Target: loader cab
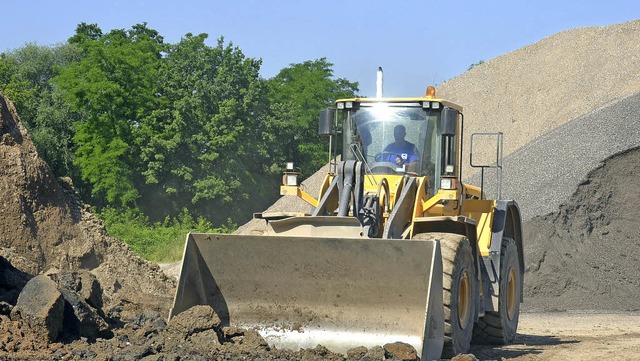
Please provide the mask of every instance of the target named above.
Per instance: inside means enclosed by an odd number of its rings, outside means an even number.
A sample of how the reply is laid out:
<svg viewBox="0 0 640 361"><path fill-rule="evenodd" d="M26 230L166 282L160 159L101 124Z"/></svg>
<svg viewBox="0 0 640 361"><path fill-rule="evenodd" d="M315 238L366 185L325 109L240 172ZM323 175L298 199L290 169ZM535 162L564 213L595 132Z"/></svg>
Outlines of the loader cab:
<svg viewBox="0 0 640 361"><path fill-rule="evenodd" d="M369 174L399 175L428 177L431 194L435 193L443 178L459 176L458 155L458 124L462 108L445 101L425 97L423 98L365 98L336 100L335 121L342 126L342 159L361 161L365 163L365 172ZM405 128L404 147L393 146L397 141L397 129Z"/></svg>

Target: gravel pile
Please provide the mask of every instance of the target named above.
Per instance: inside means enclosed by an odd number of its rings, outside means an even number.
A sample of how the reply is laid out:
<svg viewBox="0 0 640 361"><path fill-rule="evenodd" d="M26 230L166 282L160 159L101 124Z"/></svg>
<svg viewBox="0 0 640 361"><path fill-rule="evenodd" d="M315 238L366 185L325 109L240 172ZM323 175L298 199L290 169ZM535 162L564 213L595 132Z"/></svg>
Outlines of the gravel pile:
<svg viewBox="0 0 640 361"><path fill-rule="evenodd" d="M530 45L492 59L437 87L437 95L464 106L466 150L470 133L484 131L503 131L505 156L526 145L533 140L570 121L619 99L640 92L640 20L620 24L603 27L588 27L561 32Z"/></svg>
<svg viewBox="0 0 640 361"><path fill-rule="evenodd" d="M614 101L589 113L568 122L540 136L504 158L503 186L502 191L503 198L514 199L518 201L524 220L553 212L575 192L578 184L582 183L590 171L599 166L601 162L615 154L640 145L640 92L623 99ZM472 184L481 184L477 174L468 181ZM495 183L494 179L488 174L484 182Z"/></svg>
<svg viewBox="0 0 640 361"><path fill-rule="evenodd" d="M529 220L525 226L526 248L525 309L546 311L555 310L640 310L640 232L636 215L640 201L640 146L622 152L607 159L587 176L572 195L556 212Z"/></svg>
<svg viewBox="0 0 640 361"><path fill-rule="evenodd" d="M640 134L640 34L640 20L618 25L571 30L554 35L537 43L491 60L444 84L439 88L439 95L453 100L465 106L466 134L481 131L504 131L504 159L503 198L516 199L523 211L525 242L525 309L545 311L562 310L626 310L639 308L640 290L639 284L640 236L634 215L640 200L637 190L640 186L639 158ZM466 180L473 184L480 184L477 173ZM496 182L489 176L484 181Z"/></svg>

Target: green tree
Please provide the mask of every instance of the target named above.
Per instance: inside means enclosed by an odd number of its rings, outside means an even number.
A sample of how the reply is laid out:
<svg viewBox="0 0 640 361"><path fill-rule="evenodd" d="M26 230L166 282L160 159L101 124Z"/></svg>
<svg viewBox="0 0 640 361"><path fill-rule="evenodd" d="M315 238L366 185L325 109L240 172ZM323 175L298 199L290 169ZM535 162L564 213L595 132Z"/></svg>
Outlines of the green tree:
<svg viewBox="0 0 640 361"><path fill-rule="evenodd" d="M36 103L37 88L26 79L21 74L19 61L12 54L2 53L0 56L0 90L13 101L24 122L28 125L29 120L33 118L31 109L27 110L27 106Z"/></svg>
<svg viewBox="0 0 640 361"><path fill-rule="evenodd" d="M98 207L109 203L115 206L133 205L140 195L137 185L141 166L139 150L135 146L135 133L145 117L154 110L162 107L161 99L158 95L158 71L164 46L156 31L147 28L145 24L136 25L129 32L118 28L103 36L97 27L80 24L70 41L81 48L83 55L81 60L63 69L53 81L64 93L73 110L87 116L76 123L74 139L77 148L75 164L79 165L82 178L91 185L91 193Z"/></svg>
<svg viewBox="0 0 640 361"><path fill-rule="evenodd" d="M63 68L80 59L80 50L75 46L65 44L51 47L28 44L23 47L0 55L0 88L14 103L23 122L31 133L34 142L40 154L58 176L75 174L73 164L72 123L77 117L65 103L62 99L59 91L50 82L57 70Z"/></svg>
<svg viewBox="0 0 640 361"><path fill-rule="evenodd" d="M92 40L99 40L103 35L102 31L97 24L88 24L82 21L77 27L74 35L68 39L68 43L73 44L82 44Z"/></svg>
<svg viewBox="0 0 640 361"><path fill-rule="evenodd" d="M265 83L259 77L260 60L245 58L241 50L231 44L226 45L221 37L216 47L205 45L206 34L196 35L188 34L177 44L168 46L160 77L161 86L160 91L168 102L168 106L152 112L141 126L139 139L145 168L142 173L147 184L141 205L148 214L160 219L163 213L174 213L185 207L219 225L224 224L227 220L244 221L255 211L266 205L266 199L272 201L276 195L276 180L265 165L268 152L262 139L262 119L268 108Z"/></svg>
<svg viewBox="0 0 640 361"><path fill-rule="evenodd" d="M286 161L293 161L309 174L318 169L328 161L327 145L325 140L317 135L319 112L337 99L342 98L354 97L358 89L358 83L349 81L344 78L334 79L332 65L325 57L315 60L291 65L283 69L274 77L268 80L271 114L267 123L269 140L274 151L274 166L281 166Z"/></svg>
<svg viewBox="0 0 640 361"><path fill-rule="evenodd" d="M75 158L75 145L73 141L74 131L75 133L74 124L84 117L80 113L73 111L69 104L64 100L63 95L58 89L42 92L38 105L35 124L30 132L32 139L38 150L39 154L48 164L56 176L70 176L75 179L80 177L78 168L74 166ZM81 182L75 182L76 186L81 186Z"/></svg>

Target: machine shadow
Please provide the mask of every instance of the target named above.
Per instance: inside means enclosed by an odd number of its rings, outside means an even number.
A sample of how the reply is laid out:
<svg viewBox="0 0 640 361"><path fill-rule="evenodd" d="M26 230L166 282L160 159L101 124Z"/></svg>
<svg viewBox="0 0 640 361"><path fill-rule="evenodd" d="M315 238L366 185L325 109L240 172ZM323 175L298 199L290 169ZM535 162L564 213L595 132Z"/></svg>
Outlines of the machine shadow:
<svg viewBox="0 0 640 361"><path fill-rule="evenodd" d="M535 335L517 334L515 341L512 344L504 346L496 345L472 345L469 352L475 355L478 359L485 360L499 360L516 358L525 355L532 355L541 354L543 350L542 346L554 346L566 344L574 344L582 341L576 340L563 340L557 337L542 335Z"/></svg>

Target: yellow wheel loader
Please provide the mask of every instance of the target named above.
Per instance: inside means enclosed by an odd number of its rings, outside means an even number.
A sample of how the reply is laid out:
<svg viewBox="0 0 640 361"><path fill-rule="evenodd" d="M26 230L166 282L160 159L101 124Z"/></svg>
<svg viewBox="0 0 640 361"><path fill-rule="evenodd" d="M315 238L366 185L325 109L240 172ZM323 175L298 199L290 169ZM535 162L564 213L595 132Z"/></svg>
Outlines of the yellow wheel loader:
<svg viewBox="0 0 640 361"><path fill-rule="evenodd" d="M310 214L282 213L257 215L268 222L265 235L188 234L174 303L169 318L199 303L212 306L224 324L257 330L271 346L295 349L313 347L320 344L335 352L344 352L358 346L370 347L399 341L412 345L424 361L467 352L472 340L483 343L510 343L515 337L523 291L523 245L520 210L514 200L486 199L483 188L462 183L463 112L461 107L436 97L434 87L428 87L424 98L358 98L337 100L334 108L323 111L320 117L320 134L332 136L334 147L341 148L342 160L334 163L316 198L302 190L297 183L297 173L292 169L284 174L281 194L298 196L312 205ZM501 167L501 160L488 164L475 164L471 164L484 169Z"/></svg>

